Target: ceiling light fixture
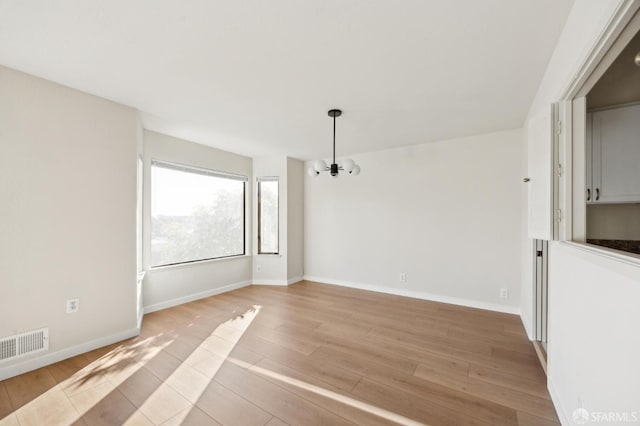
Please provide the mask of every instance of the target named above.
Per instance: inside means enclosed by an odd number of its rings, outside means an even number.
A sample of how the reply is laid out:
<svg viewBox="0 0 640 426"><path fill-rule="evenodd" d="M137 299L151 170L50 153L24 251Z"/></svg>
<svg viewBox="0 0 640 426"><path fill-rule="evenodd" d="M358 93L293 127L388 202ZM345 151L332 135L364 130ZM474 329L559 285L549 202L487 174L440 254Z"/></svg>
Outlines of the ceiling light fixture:
<svg viewBox="0 0 640 426"><path fill-rule="evenodd" d="M308 168L308 174L311 176L316 176L325 171L328 171L332 177L337 178L341 170L355 176L360 173L360 166L356 164L352 159L347 159L343 160L341 165L336 164L335 147L336 126L335 122L336 118L342 115L342 111L338 109L332 109L328 111L328 116L333 117L333 161L329 167L324 160L318 160L314 162L313 167Z"/></svg>

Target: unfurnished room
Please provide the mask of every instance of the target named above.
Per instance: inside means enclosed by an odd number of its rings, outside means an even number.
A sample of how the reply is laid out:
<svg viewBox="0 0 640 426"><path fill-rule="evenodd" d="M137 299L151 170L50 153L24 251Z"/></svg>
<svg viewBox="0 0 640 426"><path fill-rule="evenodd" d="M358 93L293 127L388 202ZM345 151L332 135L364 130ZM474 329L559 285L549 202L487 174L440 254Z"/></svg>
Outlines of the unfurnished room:
<svg viewBox="0 0 640 426"><path fill-rule="evenodd" d="M640 0L288 0L84 1L0 0L0 426L63 425L304 425L640 425Z"/></svg>

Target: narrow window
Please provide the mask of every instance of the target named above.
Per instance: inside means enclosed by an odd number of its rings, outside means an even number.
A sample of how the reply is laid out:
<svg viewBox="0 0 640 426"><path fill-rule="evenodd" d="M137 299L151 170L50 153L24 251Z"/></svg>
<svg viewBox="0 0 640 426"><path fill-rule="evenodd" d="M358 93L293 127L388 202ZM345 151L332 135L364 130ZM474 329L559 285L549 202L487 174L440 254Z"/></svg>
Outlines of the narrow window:
<svg viewBox="0 0 640 426"><path fill-rule="evenodd" d="M278 206L279 200L279 183L277 177L262 177L257 179L258 193L258 254L279 254L279 210Z"/></svg>
<svg viewBox="0 0 640 426"><path fill-rule="evenodd" d="M151 167L151 266L155 267L242 255L245 255L245 205L246 177L222 172L162 162L153 160Z"/></svg>
<svg viewBox="0 0 640 426"><path fill-rule="evenodd" d="M138 157L137 166L137 204L136 227L137 229L136 238L137 266L137 271L141 273L143 269L142 260L142 244L143 232L142 228L143 208L143 162L141 157Z"/></svg>

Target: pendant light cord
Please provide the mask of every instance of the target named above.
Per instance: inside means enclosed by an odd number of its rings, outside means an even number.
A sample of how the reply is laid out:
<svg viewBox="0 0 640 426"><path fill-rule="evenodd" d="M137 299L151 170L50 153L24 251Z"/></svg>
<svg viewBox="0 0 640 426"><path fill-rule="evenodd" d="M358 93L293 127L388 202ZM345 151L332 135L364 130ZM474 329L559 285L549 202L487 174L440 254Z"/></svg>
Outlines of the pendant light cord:
<svg viewBox="0 0 640 426"><path fill-rule="evenodd" d="M333 163L331 164L335 164L336 163L335 158L335 143L336 125L336 117L334 114L333 119Z"/></svg>

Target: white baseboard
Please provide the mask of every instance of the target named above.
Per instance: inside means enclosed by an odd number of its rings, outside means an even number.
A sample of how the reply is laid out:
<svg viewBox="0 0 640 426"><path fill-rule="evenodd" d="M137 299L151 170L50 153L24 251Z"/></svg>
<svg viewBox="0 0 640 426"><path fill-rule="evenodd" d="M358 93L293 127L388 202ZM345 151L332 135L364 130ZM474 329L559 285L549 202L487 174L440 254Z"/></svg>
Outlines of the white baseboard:
<svg viewBox="0 0 640 426"><path fill-rule="evenodd" d="M141 330L142 326L143 319L145 311L143 307L138 314L137 325L138 330Z"/></svg>
<svg viewBox="0 0 640 426"><path fill-rule="evenodd" d="M547 379L547 387L553 404L555 408L560 421L561 425L567 425L574 424L569 422L570 416L565 412L564 407L561 403L559 395L555 386L550 376L548 374Z"/></svg>
<svg viewBox="0 0 640 426"><path fill-rule="evenodd" d="M139 333L139 328L133 328L116 334L96 339L67 348L52 352L15 364L6 367L0 368L0 381L64 360L101 347L137 336Z"/></svg>
<svg viewBox="0 0 640 426"><path fill-rule="evenodd" d="M252 285L261 285L282 286L287 286L288 282L284 280L267 280L261 279L255 280L255 278L252 282Z"/></svg>
<svg viewBox="0 0 640 426"><path fill-rule="evenodd" d="M419 291L404 289L380 286L352 282L321 277L309 276L305 275L304 278L306 280L359 289L402 296L432 301L463 306L511 314L520 315L520 311L518 307L513 307L471 300L433 294Z"/></svg>
<svg viewBox="0 0 640 426"><path fill-rule="evenodd" d="M255 279L253 280L252 285L264 285L285 286L290 285L301 281L304 279L301 275L297 277L291 278L285 281L286 280L273 280Z"/></svg>
<svg viewBox="0 0 640 426"><path fill-rule="evenodd" d="M245 281L236 283L188 295L178 298L158 303L144 307L144 314L145 314L172 307L193 301L219 294L237 289L251 285L251 281Z"/></svg>
<svg viewBox="0 0 640 426"><path fill-rule="evenodd" d="M252 284L255 285L289 285L294 284L303 280L304 278L301 276L298 277L290 278L287 280L268 280L254 279Z"/></svg>
<svg viewBox="0 0 640 426"><path fill-rule="evenodd" d="M524 314L525 313L521 312L520 317L526 332L528 338L532 341L534 340L532 330L530 323L527 318Z"/></svg>

